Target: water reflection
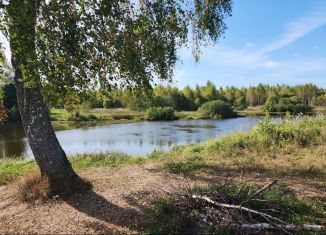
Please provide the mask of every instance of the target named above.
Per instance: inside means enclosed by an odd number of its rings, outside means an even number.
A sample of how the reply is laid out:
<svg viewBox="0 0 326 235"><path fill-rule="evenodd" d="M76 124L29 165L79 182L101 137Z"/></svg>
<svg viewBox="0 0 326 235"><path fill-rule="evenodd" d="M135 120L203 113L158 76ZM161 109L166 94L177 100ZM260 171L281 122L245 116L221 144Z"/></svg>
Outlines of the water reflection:
<svg viewBox="0 0 326 235"><path fill-rule="evenodd" d="M0 158L9 157L19 157L23 155L27 150L27 140L26 142L24 131L22 126L17 124L7 124L3 126L0 126Z"/></svg>
<svg viewBox="0 0 326 235"><path fill-rule="evenodd" d="M56 132L59 140L67 154L70 155L78 153L116 151L134 155L145 155L150 153L155 150L169 150L172 146L185 144L191 142L198 142L210 138L237 131L245 131L256 124L262 118L252 117L245 117L243 118L236 118L220 120L180 120L169 122L144 122L117 124L84 128L71 130L61 130ZM28 159L33 157L21 126L17 124L8 124L0 128L0 158L9 157L14 155L18 155Z"/></svg>

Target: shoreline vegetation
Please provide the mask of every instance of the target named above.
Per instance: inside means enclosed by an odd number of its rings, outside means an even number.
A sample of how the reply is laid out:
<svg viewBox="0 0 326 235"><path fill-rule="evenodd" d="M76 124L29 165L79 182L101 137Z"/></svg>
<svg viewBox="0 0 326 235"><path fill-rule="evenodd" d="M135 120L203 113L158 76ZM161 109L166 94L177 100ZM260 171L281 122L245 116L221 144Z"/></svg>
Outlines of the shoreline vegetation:
<svg viewBox="0 0 326 235"><path fill-rule="evenodd" d="M146 118L146 111L136 111L128 109L122 108L118 108L106 109L98 108L96 109L91 109L83 111L82 110L80 114L83 118L72 120L74 119L69 119L69 114L66 110L62 109L51 109L51 120L56 130L71 129L85 126L90 125L98 125L117 124L131 122L151 120ZM267 113L260 107L249 107L244 110L234 110L233 117L259 116L264 117ZM198 119L202 119L204 116L198 115L197 111L175 111L175 116L169 120L180 119L187 120ZM310 116L315 115L326 114L326 108L317 107L310 112L306 112L304 115ZM272 116L286 116L288 112L267 112ZM216 118L222 118L221 116Z"/></svg>
<svg viewBox="0 0 326 235"><path fill-rule="evenodd" d="M76 119L77 120L69 119L69 113L64 109L56 109L52 108L51 111L51 120L53 123L60 122L68 122L72 123L85 122L118 121L142 121L146 120L146 111L137 111L131 110L127 108L113 108L107 109L99 108L82 111L79 113L84 117L80 120ZM261 105L256 107L249 107L243 110L234 109L234 116L265 116L266 112ZM197 111L175 111L175 116L179 119L200 119L204 117L197 115ZM311 115L326 114L326 108L320 107L316 107L310 112L305 112L304 115ZM272 116L286 116L288 112L267 112ZM289 114L295 115L295 113L291 113ZM221 116L216 118L222 118Z"/></svg>
<svg viewBox="0 0 326 235"><path fill-rule="evenodd" d="M108 153L80 154L70 157L73 166L79 169L96 166L116 166L127 163L144 163L148 161L172 160L176 157L181 159L184 157L189 157L186 162L176 164L173 160L168 165L173 172L191 174L193 170L196 173L196 167L200 167L200 161L196 161L208 155L206 160L218 160L225 164L244 164L243 167L250 171L251 168L262 171L268 168L261 168L264 164L260 161L257 162L251 155L267 152L266 158L270 157L269 162L276 160L276 155L280 152L288 158L302 150L304 155L306 150L315 152L320 149L321 153L320 156L316 156L315 161L311 162L303 157L298 157L291 159L294 161L298 160L301 164L291 166L291 171L282 171L281 168L286 166L272 168L268 167L269 171L276 175L281 172L284 174L293 171L295 175L300 175L299 172L306 173L308 177L318 176L326 179L326 162L321 161L326 159L326 152L322 152L326 147L326 115L320 115L312 117L306 116L303 118L300 116L286 116L282 122L276 123L269 121L269 115L266 115L264 121L258 123L258 125L247 132L237 132L220 137L206 140L199 143L191 143L186 145L174 146L169 152L155 151L146 156L132 156L122 153ZM32 171L37 168L34 160L19 160L18 159L0 159L0 184L4 184L14 180L26 172ZM187 170L189 164L189 172L182 172ZM197 155L202 155L196 160ZM189 156L195 156L193 159ZM312 148L316 145L316 149Z"/></svg>
<svg viewBox="0 0 326 235"><path fill-rule="evenodd" d="M175 178L181 177L191 182L195 179L211 179L199 187L189 183L188 188L181 187L174 191L168 190L163 194L154 195L148 208L151 218L146 218L146 226L136 231L151 234L171 232L177 233L196 232L214 232L228 231L231 235L233 231L241 232L244 228L239 226L237 216L231 210L207 204L203 199L217 200L219 194L227 204L237 204L251 201L246 206L254 210L260 211L264 208L269 210L269 214L297 228L304 224L326 225L325 214L326 198L324 192L326 184L326 116L321 115L314 117L295 118L286 117L283 122L279 123L270 122L268 116L254 128L247 132L230 134L217 138L207 140L200 143L177 146L168 152L155 151L146 157L142 156L130 156L120 153L108 153L86 154L71 157L70 161L77 172L83 175L83 172L101 172L107 169L124 169L124 167L143 168L148 167L159 175L163 173ZM34 161L5 160L0 162L0 185L11 185L37 173L37 168ZM282 184L273 187L261 197L254 199L253 193L259 190L260 186L251 182L258 176L267 179L277 178ZM44 192L39 189L32 191L36 184L33 180L28 182L29 188L19 194L23 201L34 201L40 198L40 191L44 198ZM250 221L256 224L268 222L261 216L251 217L244 211L239 211L243 223ZM234 184L222 184L223 180L239 178L248 183ZM225 213L226 221L220 221L216 219L220 213ZM305 193L309 187L314 187L314 193ZM285 186L286 183L290 184L295 193ZM96 185L100 183L93 179L92 183ZM229 225L234 222L238 226ZM197 195L193 200L191 195ZM278 210L284 211L281 215ZM272 219L273 225L277 222Z"/></svg>

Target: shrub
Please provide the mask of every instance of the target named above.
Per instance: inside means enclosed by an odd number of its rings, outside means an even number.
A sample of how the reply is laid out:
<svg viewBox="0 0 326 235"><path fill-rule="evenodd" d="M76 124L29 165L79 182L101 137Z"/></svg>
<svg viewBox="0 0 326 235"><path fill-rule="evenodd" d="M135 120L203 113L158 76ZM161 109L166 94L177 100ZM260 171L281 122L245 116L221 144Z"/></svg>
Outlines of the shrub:
<svg viewBox="0 0 326 235"><path fill-rule="evenodd" d="M279 98L279 97L274 96L270 98L269 98L264 106L264 110L271 112L285 112L298 113L302 112L303 113L312 111L312 110L311 106L305 105L303 100L295 96L289 97L283 97Z"/></svg>
<svg viewBox="0 0 326 235"><path fill-rule="evenodd" d="M175 110L171 107L150 107L150 108L146 110L146 120L155 121L172 120L173 120L177 119L175 115Z"/></svg>
<svg viewBox="0 0 326 235"><path fill-rule="evenodd" d="M230 104L221 100L215 100L203 104L198 110L198 114L199 118L210 118L214 119L219 118L226 118L234 116L234 113L232 108Z"/></svg>

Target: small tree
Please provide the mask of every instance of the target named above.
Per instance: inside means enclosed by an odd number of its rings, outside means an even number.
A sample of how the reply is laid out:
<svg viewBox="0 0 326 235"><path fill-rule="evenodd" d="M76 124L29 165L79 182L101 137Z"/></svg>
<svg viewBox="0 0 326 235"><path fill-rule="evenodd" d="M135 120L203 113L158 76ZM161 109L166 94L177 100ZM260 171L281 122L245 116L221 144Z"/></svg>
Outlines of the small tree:
<svg viewBox="0 0 326 235"><path fill-rule="evenodd" d="M119 85L130 86L149 87L155 77L170 81L173 74L173 70L178 58L177 53L178 49L186 44L189 38L193 38L194 58L198 60L202 43L210 41L216 42L226 28L224 21L225 17L230 15L232 5L231 0L212 0L208 1L200 0L187 1L181 0L140 0L139 2L131 0L52 0L45 1L38 0L0 0L1 29L10 41L10 47L12 55L11 63L15 73L14 78L23 126L36 160L40 168L42 176L47 177L52 186L61 185L77 177L57 139L51 124L47 108L43 98L43 93L47 91L65 94L71 91L79 92L88 89L93 86L109 87ZM192 31L192 37L188 37L190 27Z"/></svg>

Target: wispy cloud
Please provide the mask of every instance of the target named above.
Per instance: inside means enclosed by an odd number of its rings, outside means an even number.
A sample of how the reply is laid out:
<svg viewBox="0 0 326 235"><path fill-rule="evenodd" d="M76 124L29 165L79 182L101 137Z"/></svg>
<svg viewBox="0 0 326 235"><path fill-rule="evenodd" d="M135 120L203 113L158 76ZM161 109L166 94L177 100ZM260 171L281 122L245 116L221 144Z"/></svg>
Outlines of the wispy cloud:
<svg viewBox="0 0 326 235"><path fill-rule="evenodd" d="M194 83L199 77L204 75L207 80L208 74L214 78L217 82L221 83L221 78L225 79L224 84L252 84L257 82L280 83L293 83L297 77L298 82L302 81L306 82L312 79L313 74L324 74L326 71L326 57L321 55L318 57L303 57L298 54L292 54L288 57L277 57L271 53L284 48L306 36L310 33L326 24L326 8L324 11L312 12L305 16L283 25L283 32L267 44L259 46L253 42L248 42L241 48L235 48L224 46L221 44L208 48L204 49L200 65L201 69L196 70L192 67L190 72L186 75L184 71L176 73L179 81L187 81L187 83ZM182 55L183 61L190 61L191 53L187 52ZM315 45L311 48L318 51L319 45ZM324 81L319 79L319 84L326 84ZM187 79L182 79L185 75ZM187 54L189 56L183 57Z"/></svg>
<svg viewBox="0 0 326 235"><path fill-rule="evenodd" d="M285 31L281 34L273 41L258 48L252 43L246 43L245 47L241 49L231 48L218 45L213 48L215 49L210 48L206 49L203 54L204 54L203 58L205 61L214 62L218 64L235 68L258 69L278 69L284 66L285 61L281 62L270 58L270 53L283 48L291 44L307 35L314 30L325 25L326 25L326 10L324 11L313 12L305 16L284 25ZM319 49L315 46L315 50Z"/></svg>
<svg viewBox="0 0 326 235"><path fill-rule="evenodd" d="M259 52L259 54L264 54L272 52L278 50L287 46L293 43L299 39L305 36L314 30L326 24L326 8L322 11L314 12L304 17L298 19L285 25L285 32L279 36L277 40L263 47Z"/></svg>

